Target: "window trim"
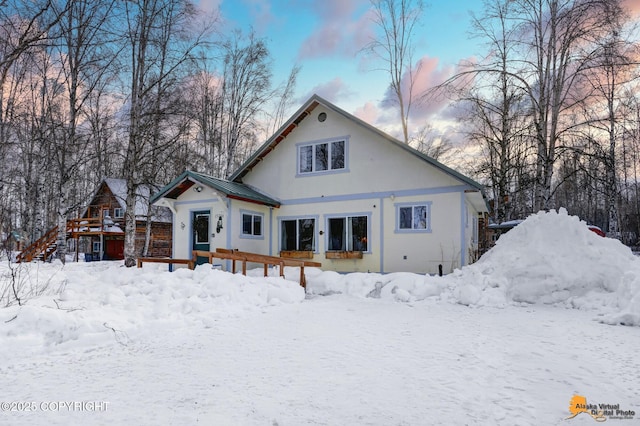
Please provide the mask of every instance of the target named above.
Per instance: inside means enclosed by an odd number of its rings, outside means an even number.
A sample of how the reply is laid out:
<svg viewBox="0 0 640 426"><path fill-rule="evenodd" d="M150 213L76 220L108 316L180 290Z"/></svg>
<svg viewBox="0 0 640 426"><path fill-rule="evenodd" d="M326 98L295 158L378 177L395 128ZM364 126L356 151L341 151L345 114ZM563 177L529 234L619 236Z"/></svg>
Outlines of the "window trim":
<svg viewBox="0 0 640 426"><path fill-rule="evenodd" d="M332 253L339 253L343 252L347 253L352 252L361 252L364 254L371 254L372 252L371 236L372 226L372 212L357 212L353 213L350 212L346 213L327 214L323 216L325 229L326 229L324 241L325 251ZM354 217L363 217L363 216L367 218L367 250L329 250L329 241L330 237L329 224L329 219L336 219Z"/></svg>
<svg viewBox="0 0 640 426"><path fill-rule="evenodd" d="M298 143L296 145L296 177L304 177L340 173L345 173L349 172L349 140L350 136L346 135L318 140ZM301 172L300 167L301 167L300 154L302 148L310 146L314 147L323 144L328 144L329 147L328 152L328 169L319 171L314 170L307 172ZM331 164L331 144L337 142L344 142L344 168L334 169L330 168ZM312 164L315 164L315 148L312 151Z"/></svg>
<svg viewBox="0 0 640 426"><path fill-rule="evenodd" d="M319 215L302 215L298 216L282 216L277 218L278 224L278 232L277 236L278 240L278 252L287 251L307 251L312 252L316 254L319 253L318 234L319 219ZM297 250L285 249L282 247L282 243L283 221L289 221L294 220L298 221L304 219L314 219L314 246L312 250ZM297 235L297 239L300 237ZM298 232L298 228L296 231Z"/></svg>
<svg viewBox="0 0 640 426"><path fill-rule="evenodd" d="M394 203L395 211L395 233L432 233L431 222L432 215L431 211L432 201L417 201L413 202ZM427 221L425 229L417 229L413 228L413 218L412 221L412 229L404 228L400 228L400 209L407 207L426 207Z"/></svg>
<svg viewBox="0 0 640 426"><path fill-rule="evenodd" d="M239 238L244 239L255 239L264 240L265 228L265 214L259 212L248 210L240 209L240 233ZM261 221L261 234L256 235L252 233L248 234L244 232L244 215L248 215L252 217L252 231L253 233L254 219L255 217L259 217Z"/></svg>

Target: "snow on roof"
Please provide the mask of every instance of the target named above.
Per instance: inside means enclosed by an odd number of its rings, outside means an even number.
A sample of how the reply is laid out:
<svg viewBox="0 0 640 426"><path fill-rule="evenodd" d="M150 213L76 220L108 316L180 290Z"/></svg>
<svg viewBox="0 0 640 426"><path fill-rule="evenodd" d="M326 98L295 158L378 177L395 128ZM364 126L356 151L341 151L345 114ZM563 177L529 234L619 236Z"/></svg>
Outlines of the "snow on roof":
<svg viewBox="0 0 640 426"><path fill-rule="evenodd" d="M106 178L102 181L107 185L118 201L123 211L126 211L127 183L126 179ZM152 191L150 189L148 185L139 185L137 189L137 194L135 210L136 218L146 218L148 214L148 201ZM152 211L152 215L153 221L162 222L172 222L172 217L171 212L168 208L153 206Z"/></svg>

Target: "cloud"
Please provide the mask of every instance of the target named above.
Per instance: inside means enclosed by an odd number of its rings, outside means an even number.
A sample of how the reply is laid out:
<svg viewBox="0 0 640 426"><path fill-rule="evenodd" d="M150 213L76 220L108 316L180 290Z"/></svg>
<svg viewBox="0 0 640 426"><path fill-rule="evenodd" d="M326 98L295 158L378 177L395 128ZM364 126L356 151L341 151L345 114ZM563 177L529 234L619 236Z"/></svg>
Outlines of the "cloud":
<svg viewBox="0 0 640 426"><path fill-rule="evenodd" d="M329 56L337 54L342 56L351 57L359 52L370 41L374 34L369 8L362 12L362 6L369 3L365 0L353 0L349 1L339 0L328 0L324 1L311 3L312 12L320 20L319 25L309 37L303 41L298 54L298 59L308 59Z"/></svg>
<svg viewBox="0 0 640 426"><path fill-rule="evenodd" d="M636 16L636 17L640 15L640 2L637 0L623 0L623 5L628 9L632 16Z"/></svg>
<svg viewBox="0 0 640 426"><path fill-rule="evenodd" d="M362 106L356 109L353 115L368 123L368 124L375 125L380 115L380 111L378 107L372 102L367 102Z"/></svg>
<svg viewBox="0 0 640 426"><path fill-rule="evenodd" d="M335 103L339 100L348 98L354 95L353 91L351 91L342 79L337 77L332 80L315 86L305 95L298 100L298 103L305 103L314 93L326 99L330 102Z"/></svg>
<svg viewBox="0 0 640 426"><path fill-rule="evenodd" d="M412 103L410 117L413 121L423 121L444 111L451 102L444 92L433 92L432 90L463 70L471 63L475 63L475 58L467 58L454 65L441 64L440 59L436 57L424 56L416 62L411 71L414 78L413 90L410 90L410 74L407 70L402 77L401 86L404 98L408 99L411 93ZM397 109L396 93L389 87L380 103L380 109ZM399 112L394 119L399 119Z"/></svg>
<svg viewBox="0 0 640 426"><path fill-rule="evenodd" d="M217 14L222 0L202 0L198 1L199 9L208 14Z"/></svg>
<svg viewBox="0 0 640 426"><path fill-rule="evenodd" d="M262 33L272 24L278 20L272 11L271 2L267 0L244 0L243 2L247 7L252 18L257 32Z"/></svg>

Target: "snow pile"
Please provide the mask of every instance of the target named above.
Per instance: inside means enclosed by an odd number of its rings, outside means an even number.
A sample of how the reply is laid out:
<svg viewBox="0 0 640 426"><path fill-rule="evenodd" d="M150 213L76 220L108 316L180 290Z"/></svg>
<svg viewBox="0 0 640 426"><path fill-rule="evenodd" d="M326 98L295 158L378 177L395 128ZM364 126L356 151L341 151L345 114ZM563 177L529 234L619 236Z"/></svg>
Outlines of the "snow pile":
<svg viewBox="0 0 640 426"><path fill-rule="evenodd" d="M308 291L317 294L343 293L359 296L390 298L406 302L437 298L471 306L501 306L525 303L561 304L569 307L598 311L604 322L616 324L640 325L640 260L632 254L631 250L616 240L602 237L589 230L586 223L560 209L559 211L541 212L530 217L500 238L495 246L476 263L457 270L444 278L402 273L386 274L351 274L341 275L331 272L317 272L309 277Z"/></svg>
<svg viewBox="0 0 640 426"><path fill-rule="evenodd" d="M198 323L210 328L218 318L284 303L297 303L305 298L304 290L297 283L277 277L248 277L212 269L210 265L202 265L192 271L185 268L172 272L160 270L167 265L148 264L141 269L123 267L121 262L96 262L92 263L44 264L26 264L22 266L21 280L34 287L45 288L44 294L27 299L22 307L16 304L0 310L0 340L4 341L3 350L15 350L21 346L50 346L63 344L70 345L79 340L108 341L127 341L131 335L149 327L183 326ZM46 277L50 281L44 287L42 277Z"/></svg>
<svg viewBox="0 0 640 426"><path fill-rule="evenodd" d="M427 298L440 296L447 287L445 280L434 277L402 272L385 274L373 273L356 273L342 274L332 271L323 271L313 268L305 269L307 280L307 294L328 295L338 293L343 293L355 296L387 299L405 302L411 302L417 300L423 300Z"/></svg>
<svg viewBox="0 0 640 426"><path fill-rule="evenodd" d="M601 237L589 230L585 222L574 216L569 216L564 208L557 211L543 212L533 215L498 240L496 246L483 256L477 263L456 271L448 278L454 296L459 303L470 305L499 305L514 302L555 304L560 303L583 309L596 309L606 315L606 322L619 322L640 325L640 260L633 255L630 249L617 240Z"/></svg>

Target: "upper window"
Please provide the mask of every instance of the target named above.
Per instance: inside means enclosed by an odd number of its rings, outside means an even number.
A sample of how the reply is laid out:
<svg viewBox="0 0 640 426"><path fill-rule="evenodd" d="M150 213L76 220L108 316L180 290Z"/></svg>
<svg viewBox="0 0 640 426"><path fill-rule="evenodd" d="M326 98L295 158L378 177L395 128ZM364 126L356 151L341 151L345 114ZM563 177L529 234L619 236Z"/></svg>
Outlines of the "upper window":
<svg viewBox="0 0 640 426"><path fill-rule="evenodd" d="M246 212L242 214L242 236L247 237L259 237L263 236L263 215L256 213Z"/></svg>
<svg viewBox="0 0 640 426"><path fill-rule="evenodd" d="M302 219L281 220L281 250L292 251L315 251L316 244L315 241L315 226L316 220L313 218L300 218Z"/></svg>
<svg viewBox="0 0 640 426"><path fill-rule="evenodd" d="M399 204L397 206L397 231L410 232L431 232L431 215L430 211L431 207L431 202L421 203Z"/></svg>
<svg viewBox="0 0 640 426"><path fill-rule="evenodd" d="M124 213L122 208L115 208L114 211L114 218L122 218L124 217Z"/></svg>
<svg viewBox="0 0 640 426"><path fill-rule="evenodd" d="M346 217L333 217L328 219L328 251L368 251L368 216L348 216Z"/></svg>
<svg viewBox="0 0 640 426"><path fill-rule="evenodd" d="M345 169L345 140L328 142L317 142L298 146L298 160L299 158L298 172L301 174L321 172Z"/></svg>

